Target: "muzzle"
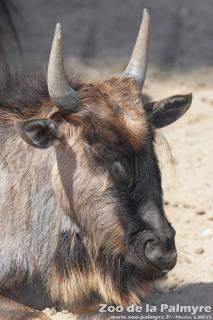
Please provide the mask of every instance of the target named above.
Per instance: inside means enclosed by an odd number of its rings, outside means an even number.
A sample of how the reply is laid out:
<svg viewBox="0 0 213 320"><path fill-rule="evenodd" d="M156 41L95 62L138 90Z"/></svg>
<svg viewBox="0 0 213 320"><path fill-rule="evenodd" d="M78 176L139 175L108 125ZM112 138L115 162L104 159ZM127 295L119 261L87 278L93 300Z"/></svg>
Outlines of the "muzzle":
<svg viewBox="0 0 213 320"><path fill-rule="evenodd" d="M174 267L176 263L177 259L177 253L175 243L175 230L168 221L163 210L159 210L153 203L147 205L139 208L138 212L138 216L140 220L140 226L138 231L134 235L130 236L127 242L126 255L127 261L134 265L138 268L148 273L156 271L166 272Z"/></svg>

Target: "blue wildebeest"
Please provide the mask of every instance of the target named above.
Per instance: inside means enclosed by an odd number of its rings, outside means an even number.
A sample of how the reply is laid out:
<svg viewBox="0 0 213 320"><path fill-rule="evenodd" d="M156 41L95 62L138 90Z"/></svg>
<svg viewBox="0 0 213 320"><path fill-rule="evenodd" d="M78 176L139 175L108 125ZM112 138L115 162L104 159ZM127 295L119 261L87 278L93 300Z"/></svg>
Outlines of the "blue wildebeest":
<svg viewBox="0 0 213 320"><path fill-rule="evenodd" d="M100 302L126 306L140 301L150 290L154 280L160 278L176 264L175 232L164 213L160 171L154 148L156 134L154 129L163 127L177 120L190 107L192 95L177 95L155 102L143 103L141 93L146 73L149 29L149 15L146 9L131 59L123 75L108 80L84 83L78 82L65 76L63 60L61 26L57 24L51 51L48 69L47 82L38 76L27 79L7 82L0 95L0 179L1 183L0 190L0 319L46 319L45 315L30 308L42 309L42 303L54 304L77 313L95 310ZM33 289L32 300L29 294Z"/></svg>

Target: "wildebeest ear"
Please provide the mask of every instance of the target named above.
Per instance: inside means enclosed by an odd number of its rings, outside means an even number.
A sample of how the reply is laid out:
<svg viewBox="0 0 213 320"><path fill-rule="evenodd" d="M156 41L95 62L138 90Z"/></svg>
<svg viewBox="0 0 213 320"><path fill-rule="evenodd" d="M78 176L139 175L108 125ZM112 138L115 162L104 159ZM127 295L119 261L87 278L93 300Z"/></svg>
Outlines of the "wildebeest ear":
<svg viewBox="0 0 213 320"><path fill-rule="evenodd" d="M62 136L62 135L58 126L57 123L52 120L48 119L38 119L34 120L30 120L18 123L16 126L18 132L22 139L29 144L37 148L45 149L53 145L60 140L61 140Z"/></svg>
<svg viewBox="0 0 213 320"><path fill-rule="evenodd" d="M186 95L177 95L169 97L159 101L144 103L144 107L150 118L154 127L157 128L161 128L166 126L172 123L181 117L189 108L191 104L192 100L192 94L188 94Z"/></svg>

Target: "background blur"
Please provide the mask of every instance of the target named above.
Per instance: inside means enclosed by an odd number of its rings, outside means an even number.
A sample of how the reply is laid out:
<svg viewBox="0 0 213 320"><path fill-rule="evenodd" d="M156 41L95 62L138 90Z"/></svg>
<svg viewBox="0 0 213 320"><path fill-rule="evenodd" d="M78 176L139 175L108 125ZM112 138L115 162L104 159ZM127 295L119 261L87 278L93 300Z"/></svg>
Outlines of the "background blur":
<svg viewBox="0 0 213 320"><path fill-rule="evenodd" d="M193 92L193 103L188 113L176 123L159 132L156 146L161 164L165 197L165 205L168 216L177 231L177 247L179 255L177 267L170 272L167 280L156 289L155 303L203 305L213 305L213 256L212 252L213 240L213 168L212 164L213 158L213 0L207 0L102 0L11 0L11 14L22 51L18 47L12 29L7 27L7 22L0 20L1 42L3 44L7 61L14 70L31 70L46 69L56 22L61 22L64 32L64 43L67 68L81 73L83 79L105 78L123 71L128 61L136 38L144 7L149 8L151 13L151 37L148 72L144 90L152 99L160 99L173 94ZM72 315L57 313L53 310L45 310L56 319L73 319ZM172 159L163 134L167 139L173 155Z"/></svg>
<svg viewBox="0 0 213 320"><path fill-rule="evenodd" d="M64 31L65 53L66 57L79 59L83 64L111 68L115 60L117 69L127 62L139 28L143 10L146 6L151 12L151 34L150 57L149 63L153 68L171 70L176 68L188 71L210 67L213 63L213 29L212 25L213 9L213 0L172 0L85 0L21 0L17 1L9 0L13 5L11 12L23 51L25 60L32 68L47 62L52 39L56 22L61 22ZM7 53L13 63L18 64L14 59L17 53L13 43L7 43Z"/></svg>

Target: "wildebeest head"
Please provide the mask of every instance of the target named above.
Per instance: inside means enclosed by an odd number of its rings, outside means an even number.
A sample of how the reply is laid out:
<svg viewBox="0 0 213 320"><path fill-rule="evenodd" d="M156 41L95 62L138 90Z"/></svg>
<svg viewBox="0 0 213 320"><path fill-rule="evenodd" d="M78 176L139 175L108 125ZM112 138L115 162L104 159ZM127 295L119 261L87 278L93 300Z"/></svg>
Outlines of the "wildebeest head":
<svg viewBox="0 0 213 320"><path fill-rule="evenodd" d="M101 268L100 257L104 255L113 263L117 256L121 258L126 269L133 267L147 278L152 278L154 273L165 271L174 267L176 261L175 232L164 213L161 183L161 177L157 157L154 150L155 136L155 129L163 127L173 122L185 113L191 103L191 95L177 95L155 102L143 103L141 93L146 72L149 25L149 13L145 11L137 41L131 58L127 68L122 77L114 77L108 80L104 81L81 84L76 88L72 88L64 73L61 27L57 25L52 47L48 71L48 86L51 102L55 109L46 119L34 119L25 121L16 125L22 138L28 143L37 148L47 148L54 145L56 152L55 184L55 193L61 203L61 208L69 215L76 225L79 233L89 252L90 258L94 260L95 268Z"/></svg>

